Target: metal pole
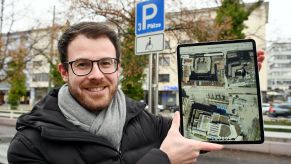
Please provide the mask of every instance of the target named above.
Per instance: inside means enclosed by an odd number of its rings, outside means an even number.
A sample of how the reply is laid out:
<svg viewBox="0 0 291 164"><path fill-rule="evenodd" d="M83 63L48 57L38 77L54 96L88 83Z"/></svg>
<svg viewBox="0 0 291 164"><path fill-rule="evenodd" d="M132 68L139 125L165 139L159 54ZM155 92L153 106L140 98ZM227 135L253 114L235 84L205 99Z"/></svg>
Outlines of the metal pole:
<svg viewBox="0 0 291 164"><path fill-rule="evenodd" d="M155 115L158 111L159 112L158 106L159 90L158 92L159 88L158 86L159 80L158 80L159 60L159 53L156 53L155 56L156 57L155 60L155 89L154 98L155 106L154 104L155 108Z"/></svg>
<svg viewBox="0 0 291 164"><path fill-rule="evenodd" d="M53 14L52 25L51 29L50 42L50 56L49 61L50 59L49 67L49 71L48 75L49 73L48 80L48 88L47 92L49 92L51 90L52 86L52 78L51 76L53 64L54 63L53 61L55 57L54 56L54 46L55 30L55 6L53 6Z"/></svg>
<svg viewBox="0 0 291 164"><path fill-rule="evenodd" d="M0 23L0 34L2 34L3 21L4 15L4 2L5 4L4 0L1 0L1 10Z"/></svg>
<svg viewBox="0 0 291 164"><path fill-rule="evenodd" d="M153 54L151 53L149 56L149 67L148 80L149 78L148 83L148 110L152 112L154 115L154 109L152 107L152 58Z"/></svg>

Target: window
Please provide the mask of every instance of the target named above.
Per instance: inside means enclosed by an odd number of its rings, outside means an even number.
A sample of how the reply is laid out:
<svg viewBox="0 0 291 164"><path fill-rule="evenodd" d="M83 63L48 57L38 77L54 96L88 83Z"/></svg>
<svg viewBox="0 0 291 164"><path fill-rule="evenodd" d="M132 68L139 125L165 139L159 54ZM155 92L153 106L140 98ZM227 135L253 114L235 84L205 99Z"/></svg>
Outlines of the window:
<svg viewBox="0 0 291 164"><path fill-rule="evenodd" d="M171 47L170 46L170 42L171 41L167 40L165 42L165 49L170 49Z"/></svg>
<svg viewBox="0 0 291 164"><path fill-rule="evenodd" d="M159 74L159 82L169 82L170 80L170 75L168 74Z"/></svg>
<svg viewBox="0 0 291 164"><path fill-rule="evenodd" d="M159 58L159 65L162 66L169 66L170 64L170 57L165 57L163 56Z"/></svg>
<svg viewBox="0 0 291 164"><path fill-rule="evenodd" d="M33 61L33 65L34 69L36 67L41 67L42 65L42 61Z"/></svg>
<svg viewBox="0 0 291 164"><path fill-rule="evenodd" d="M47 82L49 78L47 77L49 76L48 73L35 73L37 74L33 74L32 77L33 77L32 80L34 82Z"/></svg>
<svg viewBox="0 0 291 164"><path fill-rule="evenodd" d="M281 56L277 56L276 59L286 59L287 57L288 56L279 55Z"/></svg>

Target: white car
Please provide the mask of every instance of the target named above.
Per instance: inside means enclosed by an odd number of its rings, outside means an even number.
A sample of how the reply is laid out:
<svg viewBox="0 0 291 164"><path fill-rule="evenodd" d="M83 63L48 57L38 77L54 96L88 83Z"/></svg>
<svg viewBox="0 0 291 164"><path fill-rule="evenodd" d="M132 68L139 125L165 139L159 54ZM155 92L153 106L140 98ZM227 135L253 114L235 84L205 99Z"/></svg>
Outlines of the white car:
<svg viewBox="0 0 291 164"><path fill-rule="evenodd" d="M158 103L158 109L159 111L157 112L161 112L165 110L165 109L164 105L159 105ZM145 108L145 110L148 110L148 104Z"/></svg>
<svg viewBox="0 0 291 164"><path fill-rule="evenodd" d="M267 114L268 114L270 106L270 104L268 103L262 103L262 114L266 115Z"/></svg>

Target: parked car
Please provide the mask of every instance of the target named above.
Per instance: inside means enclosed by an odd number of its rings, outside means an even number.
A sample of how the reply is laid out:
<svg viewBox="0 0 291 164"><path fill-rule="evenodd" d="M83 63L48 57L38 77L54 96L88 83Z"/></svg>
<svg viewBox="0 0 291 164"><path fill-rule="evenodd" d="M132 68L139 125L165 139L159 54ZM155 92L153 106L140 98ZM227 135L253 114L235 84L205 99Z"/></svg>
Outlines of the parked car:
<svg viewBox="0 0 291 164"><path fill-rule="evenodd" d="M168 106L162 105L158 105L158 112L162 112L166 110L170 110L168 111L175 113L173 112L179 111L179 106L175 105L166 105ZM148 104L145 108L145 110L148 110Z"/></svg>
<svg viewBox="0 0 291 164"><path fill-rule="evenodd" d="M270 106L268 115L272 117L284 116L285 117L291 117L291 103L274 103Z"/></svg>
<svg viewBox="0 0 291 164"><path fill-rule="evenodd" d="M268 103L262 103L262 114L266 115L267 114L268 114L270 106L270 104Z"/></svg>
<svg viewBox="0 0 291 164"><path fill-rule="evenodd" d="M158 111L156 112L161 112L165 110L165 109L164 105L159 105L158 103ZM145 110L148 110L148 104L145 108Z"/></svg>

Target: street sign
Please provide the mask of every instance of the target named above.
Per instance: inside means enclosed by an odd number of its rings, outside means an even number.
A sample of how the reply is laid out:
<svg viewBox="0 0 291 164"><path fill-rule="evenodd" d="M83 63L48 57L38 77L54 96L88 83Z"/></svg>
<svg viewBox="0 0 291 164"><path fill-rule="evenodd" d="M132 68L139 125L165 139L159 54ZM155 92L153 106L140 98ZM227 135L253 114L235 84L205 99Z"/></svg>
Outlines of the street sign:
<svg viewBox="0 0 291 164"><path fill-rule="evenodd" d="M136 3L135 14L136 12L135 19L135 33L136 37L135 42L135 54L139 55L140 54L149 54L149 76L148 101L148 105L154 115L156 113L158 105L158 53L156 54L155 67L155 78L156 86L154 90L153 86L152 75L153 66L152 61L154 52L159 52L164 50L164 32L163 34L164 28L164 0L147 0L149 1L144 1ZM155 91L154 108L152 108L152 100L153 102L152 96L153 90Z"/></svg>
<svg viewBox="0 0 291 164"><path fill-rule="evenodd" d="M163 51L164 49L164 33L160 33L156 34L148 35L144 36L136 37L135 44L136 45L135 50L136 52L134 53L138 55L141 54L148 54L154 52Z"/></svg>
<svg viewBox="0 0 291 164"><path fill-rule="evenodd" d="M148 1L142 1L137 3L136 6L136 11L135 30L135 34L138 35L143 35L155 32L160 32L164 31L164 0L150 0Z"/></svg>

